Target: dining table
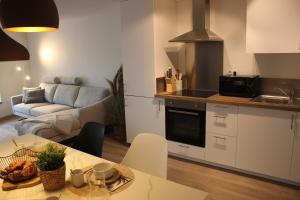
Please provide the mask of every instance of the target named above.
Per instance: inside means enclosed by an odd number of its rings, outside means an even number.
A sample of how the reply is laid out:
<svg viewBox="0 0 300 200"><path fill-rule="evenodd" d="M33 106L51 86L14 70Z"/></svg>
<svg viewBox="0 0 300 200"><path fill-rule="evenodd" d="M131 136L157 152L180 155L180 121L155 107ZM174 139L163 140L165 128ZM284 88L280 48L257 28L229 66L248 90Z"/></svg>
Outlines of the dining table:
<svg viewBox="0 0 300 200"><path fill-rule="evenodd" d="M130 169L134 175L132 182L127 188L117 193L113 193L110 198L112 200L203 200L207 198L208 193L206 192L183 185L134 169L130 168ZM59 190L50 192L51 191L45 191L42 184L37 185L32 187L7 191L0 190L0 200L45 200L50 197L56 197L61 200L82 200L87 199L87 196L79 195L70 183L70 169L83 169L98 163L106 162L114 164L113 162L91 155L67 146L65 159L66 167L66 183L65 187ZM26 147L31 147L35 145L45 145L51 141L32 134L26 134L26 135L15 137L14 140L17 144L22 144ZM0 157L8 156L14 153L15 151L14 143L10 140L2 140L0 143ZM143 160L139 161L143 163ZM0 182L2 185L2 179Z"/></svg>

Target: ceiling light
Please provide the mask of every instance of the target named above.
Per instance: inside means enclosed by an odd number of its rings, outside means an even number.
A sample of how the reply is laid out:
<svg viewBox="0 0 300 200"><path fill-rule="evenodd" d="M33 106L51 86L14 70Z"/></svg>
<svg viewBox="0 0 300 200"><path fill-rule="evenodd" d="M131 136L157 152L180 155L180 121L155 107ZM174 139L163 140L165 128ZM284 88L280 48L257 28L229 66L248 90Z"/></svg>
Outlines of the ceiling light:
<svg viewBox="0 0 300 200"><path fill-rule="evenodd" d="M28 50L22 45L17 42L11 38L5 33L3 32L1 28L0 29L0 61L12 61L25 60L29 60L30 56Z"/></svg>
<svg viewBox="0 0 300 200"><path fill-rule="evenodd" d="M30 76L26 76L25 78L28 82L31 78Z"/></svg>
<svg viewBox="0 0 300 200"><path fill-rule="evenodd" d="M22 69L19 65L18 67L16 67L17 72L18 71L22 71Z"/></svg>
<svg viewBox="0 0 300 200"><path fill-rule="evenodd" d="M54 0L1 0L0 7L0 16L2 27L5 31L20 32L41 32L57 30L59 26L59 16L57 8L55 4Z"/></svg>

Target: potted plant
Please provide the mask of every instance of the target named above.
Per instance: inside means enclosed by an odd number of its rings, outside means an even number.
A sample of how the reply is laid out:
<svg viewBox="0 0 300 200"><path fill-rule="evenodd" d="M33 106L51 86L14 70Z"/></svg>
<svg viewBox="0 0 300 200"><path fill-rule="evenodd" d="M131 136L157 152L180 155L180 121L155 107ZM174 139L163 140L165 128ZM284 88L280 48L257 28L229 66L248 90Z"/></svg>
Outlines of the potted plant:
<svg viewBox="0 0 300 200"><path fill-rule="evenodd" d="M66 148L53 143L49 143L44 151L43 151L39 153L38 152L36 165L38 169L40 178L41 178L41 182L43 183L44 189L49 191L54 190L61 189L65 184L65 173L66 169L64 160L65 156L65 152Z"/></svg>
<svg viewBox="0 0 300 200"><path fill-rule="evenodd" d="M125 119L125 113L124 98L124 94L123 73L123 66L121 65L116 74L113 80L108 80L107 78L107 82L109 83L113 96L112 105L112 110L114 121L114 133L118 136L121 141L125 142L126 140Z"/></svg>

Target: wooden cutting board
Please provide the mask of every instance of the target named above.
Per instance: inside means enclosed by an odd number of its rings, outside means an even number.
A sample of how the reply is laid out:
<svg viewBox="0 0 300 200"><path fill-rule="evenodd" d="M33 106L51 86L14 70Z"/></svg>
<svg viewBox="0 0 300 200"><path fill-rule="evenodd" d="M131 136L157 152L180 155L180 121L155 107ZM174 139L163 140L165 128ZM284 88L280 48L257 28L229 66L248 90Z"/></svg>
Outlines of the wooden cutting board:
<svg viewBox="0 0 300 200"><path fill-rule="evenodd" d="M41 181L40 177L36 176L36 177L30 179L19 183L12 183L5 180L3 181L2 188L3 191L8 191L18 189L31 187L37 185L41 183Z"/></svg>

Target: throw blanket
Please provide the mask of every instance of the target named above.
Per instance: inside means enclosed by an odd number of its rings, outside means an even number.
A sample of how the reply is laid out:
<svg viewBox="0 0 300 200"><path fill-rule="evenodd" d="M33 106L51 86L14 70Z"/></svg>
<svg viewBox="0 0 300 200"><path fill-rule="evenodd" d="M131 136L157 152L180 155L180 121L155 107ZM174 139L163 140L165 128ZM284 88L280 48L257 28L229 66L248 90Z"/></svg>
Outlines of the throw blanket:
<svg viewBox="0 0 300 200"><path fill-rule="evenodd" d="M74 120L74 117L70 114L61 115L49 114L51 115L47 115L23 120L15 125L16 130L18 131L18 135L23 135L27 133L37 134L41 129L54 129L61 133L65 134L67 135L71 133Z"/></svg>

